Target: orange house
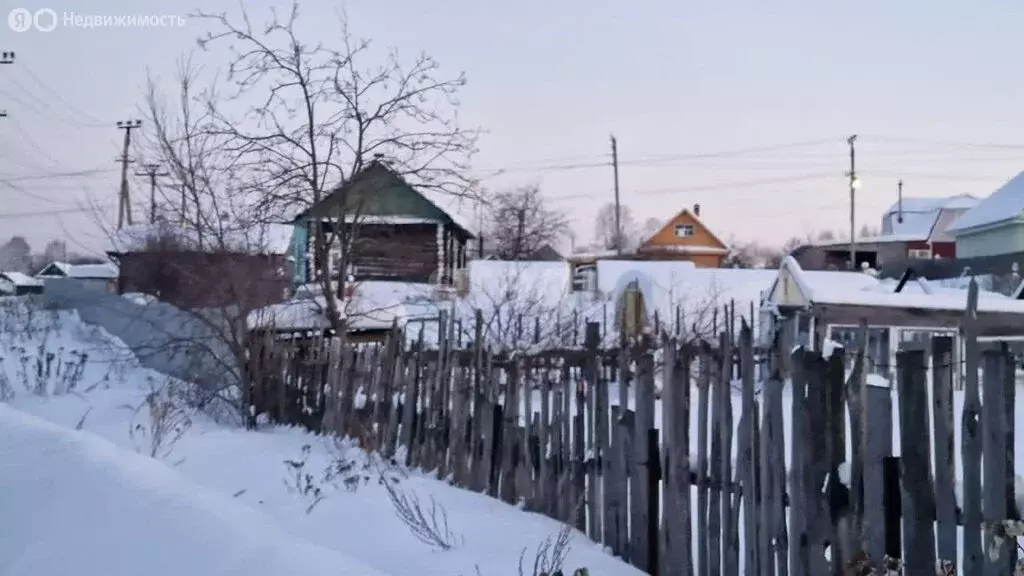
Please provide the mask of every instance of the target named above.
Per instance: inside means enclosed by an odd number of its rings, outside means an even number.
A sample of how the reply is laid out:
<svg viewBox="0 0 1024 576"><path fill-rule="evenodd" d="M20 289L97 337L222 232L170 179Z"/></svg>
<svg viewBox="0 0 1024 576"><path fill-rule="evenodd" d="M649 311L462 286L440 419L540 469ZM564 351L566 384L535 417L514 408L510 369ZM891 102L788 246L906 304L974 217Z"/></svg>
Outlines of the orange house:
<svg viewBox="0 0 1024 576"><path fill-rule="evenodd" d="M648 239L641 243L637 250L637 258L647 260L678 260L691 261L699 268L716 268L721 266L729 251L729 247L700 220L700 207L696 204L693 209L685 208Z"/></svg>

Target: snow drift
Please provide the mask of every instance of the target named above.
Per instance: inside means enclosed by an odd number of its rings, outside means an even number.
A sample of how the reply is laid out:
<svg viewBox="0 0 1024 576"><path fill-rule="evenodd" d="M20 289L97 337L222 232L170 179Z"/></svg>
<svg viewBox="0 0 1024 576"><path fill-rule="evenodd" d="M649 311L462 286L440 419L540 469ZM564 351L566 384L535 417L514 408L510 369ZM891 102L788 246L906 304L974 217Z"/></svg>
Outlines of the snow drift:
<svg viewBox="0 0 1024 576"><path fill-rule="evenodd" d="M105 576L190 576L219 575L272 576L331 574L387 575L340 554L285 534L260 513L230 499L207 493L161 462L128 452L94 435L61 428L0 403L0 487L0 518L18 520L0 522L0 576L53 576L71 574L101 574Z"/></svg>

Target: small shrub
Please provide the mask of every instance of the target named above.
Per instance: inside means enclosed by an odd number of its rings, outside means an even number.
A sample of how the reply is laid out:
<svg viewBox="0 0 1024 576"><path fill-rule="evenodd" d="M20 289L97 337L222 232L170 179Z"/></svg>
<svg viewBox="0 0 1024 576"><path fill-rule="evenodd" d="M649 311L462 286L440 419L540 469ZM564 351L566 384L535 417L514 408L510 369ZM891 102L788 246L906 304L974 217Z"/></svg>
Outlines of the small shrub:
<svg viewBox="0 0 1024 576"><path fill-rule="evenodd" d="M153 389L151 380L151 390L140 405L134 409L134 415L129 430L130 438L136 443L136 450L140 449L139 443L144 444L149 456L155 458L165 458L169 456L175 445L191 427L192 422L186 410L182 408L174 392L174 384L170 382L160 389ZM139 414L144 414L146 418L142 421L136 421Z"/></svg>
<svg viewBox="0 0 1024 576"><path fill-rule="evenodd" d="M429 501L429 507L425 507L416 494L410 491L405 491L399 488L397 479L389 479L382 476L380 484L384 486L396 515L417 539L430 547L446 551L464 543L464 538L452 531L449 525L446 509L431 497Z"/></svg>
<svg viewBox="0 0 1024 576"><path fill-rule="evenodd" d="M283 461L287 472L284 482L289 493L296 494L307 501L307 515L328 495L328 489L342 488L348 492L356 492L360 486L368 483L371 478L371 460L365 460L361 463L342 454L335 457L318 475L311 471L308 464L308 459L311 452L311 446L307 444L302 446L299 459Z"/></svg>
<svg viewBox="0 0 1024 576"><path fill-rule="evenodd" d="M308 515L323 498L323 492L318 482L316 482L313 475L306 470L307 459L311 450L311 446L307 444L302 447L301 458L297 460L289 460L283 461L289 473L285 480L285 484L289 493L298 494L309 501L306 511Z"/></svg>
<svg viewBox="0 0 1024 576"><path fill-rule="evenodd" d="M5 370L2 369L2 357L0 357L0 402L8 402L14 399L15 395L14 389L11 383L10 379Z"/></svg>
<svg viewBox="0 0 1024 576"><path fill-rule="evenodd" d="M524 565L527 549L522 550L519 561L519 576L556 576L562 574L563 565L566 557L571 549L571 541L572 527L565 523L554 538L548 537L538 546L535 552L531 571L527 571Z"/></svg>

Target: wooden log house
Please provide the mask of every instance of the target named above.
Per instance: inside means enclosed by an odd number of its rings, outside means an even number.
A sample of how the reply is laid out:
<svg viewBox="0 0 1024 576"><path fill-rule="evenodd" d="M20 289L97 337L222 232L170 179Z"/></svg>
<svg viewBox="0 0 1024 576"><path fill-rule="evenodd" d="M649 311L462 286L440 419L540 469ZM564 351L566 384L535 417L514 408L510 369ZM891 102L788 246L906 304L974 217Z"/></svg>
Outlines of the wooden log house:
<svg viewBox="0 0 1024 576"><path fill-rule="evenodd" d="M466 245L474 236L453 212L444 208L448 200L434 191L415 188L382 161L375 160L344 184L293 219L293 287L317 280L316 256L314 250L316 227L320 226L328 240L333 270L338 270L341 256L339 237L352 238L347 274L354 282L387 281L434 284L448 286L454 284L457 272L465 269L467 260Z"/></svg>

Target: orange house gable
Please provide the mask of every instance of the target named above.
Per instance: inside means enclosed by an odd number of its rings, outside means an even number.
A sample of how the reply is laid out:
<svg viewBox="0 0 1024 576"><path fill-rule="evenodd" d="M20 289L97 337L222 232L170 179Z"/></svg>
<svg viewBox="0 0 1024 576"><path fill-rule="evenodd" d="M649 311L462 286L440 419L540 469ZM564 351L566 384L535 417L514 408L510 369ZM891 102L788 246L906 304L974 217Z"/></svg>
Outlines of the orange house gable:
<svg viewBox="0 0 1024 576"><path fill-rule="evenodd" d="M638 255L646 259L692 261L697 267L706 268L720 267L729 251L728 246L706 226L694 212L686 208L668 222L657 232L641 244L637 251Z"/></svg>

